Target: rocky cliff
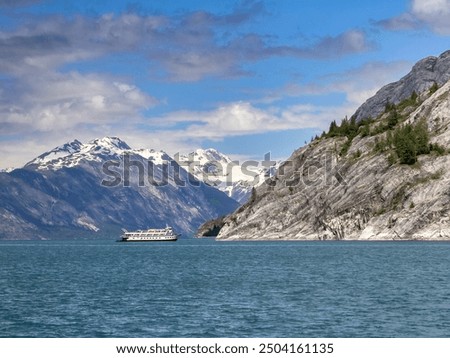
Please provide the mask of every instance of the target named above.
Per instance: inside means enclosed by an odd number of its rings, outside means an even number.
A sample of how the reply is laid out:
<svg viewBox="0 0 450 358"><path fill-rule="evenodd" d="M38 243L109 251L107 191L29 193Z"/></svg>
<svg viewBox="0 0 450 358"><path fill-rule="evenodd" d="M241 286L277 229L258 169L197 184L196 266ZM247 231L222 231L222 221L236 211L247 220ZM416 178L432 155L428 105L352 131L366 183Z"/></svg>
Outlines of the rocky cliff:
<svg viewBox="0 0 450 358"><path fill-rule="evenodd" d="M435 83L440 87L450 79L450 51L446 51L438 57L430 56L416 63L408 74L396 82L388 84L380 89L377 93L358 108L355 114L357 120L361 120L365 118L375 118L384 112L385 107L388 102L397 104L410 96L413 92L422 93L427 90Z"/></svg>
<svg viewBox="0 0 450 358"><path fill-rule="evenodd" d="M371 117L377 120L363 121L346 121L338 128L331 128L329 133L294 152L290 158L281 166L275 177L256 189L248 203L224 219L217 239L226 240L339 240L343 239L378 240L450 240L450 154L450 81L437 89L433 82L450 76L450 51L437 58L428 58L419 62L408 76L396 83L385 87L373 98L367 101L357 112L359 118ZM423 74L436 73L440 76L428 78ZM388 101L398 105L385 107Z"/></svg>

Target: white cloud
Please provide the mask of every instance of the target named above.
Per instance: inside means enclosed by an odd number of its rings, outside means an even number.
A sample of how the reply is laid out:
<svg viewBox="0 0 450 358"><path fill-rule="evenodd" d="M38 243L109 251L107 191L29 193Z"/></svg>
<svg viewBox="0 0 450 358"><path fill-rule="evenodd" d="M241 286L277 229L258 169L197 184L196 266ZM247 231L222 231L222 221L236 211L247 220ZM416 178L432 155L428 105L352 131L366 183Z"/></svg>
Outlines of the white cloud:
<svg viewBox="0 0 450 358"><path fill-rule="evenodd" d="M35 131L46 131L67 130L83 125L107 123L111 124L119 122L125 119L131 122L139 120L141 111L155 105L157 101L134 86L120 82L106 76L72 72L70 73L56 73L40 75L24 79L18 84L18 93L10 93L0 101L0 124L4 129L2 134L13 134L17 132L24 134Z"/></svg>
<svg viewBox="0 0 450 358"><path fill-rule="evenodd" d="M395 80L407 73L411 67L410 63L402 61L388 63L376 62L368 63L358 68L346 72L326 76L316 83L302 84L290 84L267 95L252 103L243 101L224 104L218 108L210 111L183 111L173 112L162 117L152 119L162 125L171 126L178 124L183 124L183 130L161 131L166 135L176 139L176 141L187 143L193 140L200 142L204 139L213 140L220 140L229 136L242 135L253 133L260 133L283 130L314 128L327 129L332 120L339 120L347 116L351 116L362 103L384 85ZM333 93L342 93L345 97L341 104L332 106L324 105L293 105L289 106L277 105L277 102L288 97L300 97L305 95L326 96Z"/></svg>
<svg viewBox="0 0 450 358"><path fill-rule="evenodd" d="M430 14L436 14L442 12L448 12L449 10L450 0L412 0L412 11L417 14L423 14L421 15Z"/></svg>
<svg viewBox="0 0 450 358"><path fill-rule="evenodd" d="M24 20L15 28L0 30L0 74L6 74L7 79L0 84L0 130L4 138L21 138L4 140L0 147L10 161L29 161L29 157L74 138L88 140L95 136L118 135L133 144L171 151L199 145L205 139L219 140L228 136L284 130L327 126L330 120L340 118L348 114L357 93L362 94L362 90L341 87L336 89L348 93L348 101L340 106L299 106L265 108L259 104L244 101L229 103L210 111L189 111L169 113L161 118L143 118L142 111L158 103L155 99L124 79L105 75L62 71L63 66L119 53L134 53L153 69L166 71L164 79L179 81L197 81L209 76L232 77L248 74L245 70L247 63L275 57L290 57L314 59L329 59L370 50L372 46L365 31L351 29L340 34L319 39L313 43L291 45L277 44L275 37L269 41L262 35L233 31L235 35L229 36L230 30L250 20L264 11L262 4L257 2L243 2L244 6L238 7L228 14L216 15L206 12L185 13L173 16L146 16L128 13L119 15L108 14L97 17L75 16L69 19L62 16L35 17ZM137 125L144 122L150 126L159 120L160 127L153 135L137 130ZM311 90L314 86L310 85L300 90ZM324 91L324 86L319 86L318 92ZM184 129L177 129L182 121Z"/></svg>
<svg viewBox="0 0 450 358"><path fill-rule="evenodd" d="M345 96L344 106L348 109L347 115L353 114L360 105L367 99L372 96L383 86L398 79L409 71L412 65L411 63L405 61L387 62L369 62L360 67L341 73L331 74L315 80L313 83L290 83L282 88L271 91L256 102L265 104L274 103L288 97L317 96L317 97L340 93Z"/></svg>
<svg viewBox="0 0 450 358"><path fill-rule="evenodd" d="M343 118L348 112L348 106L330 106L296 105L285 108L272 107L267 109L259 108L248 102L241 101L229 103L211 111L191 111L173 112L156 120L169 125L184 123L183 130L160 131L180 140L220 140L229 136L252 134L293 129L318 128L325 128L332 119Z"/></svg>
<svg viewBox="0 0 450 358"><path fill-rule="evenodd" d="M336 58L351 54L364 52L374 48L363 30L351 29L335 36L326 36L311 44L269 44L265 36L260 34L233 31L234 35L224 29L233 28L256 17L263 11L260 5L248 3L245 8L237 8L229 14L220 15L204 12L195 12L171 17L163 16L146 16L130 13L118 15L108 14L96 18L77 16L70 19L60 16L48 16L39 20L29 20L26 24L11 31L0 31L0 72L23 76L40 71L54 71L64 64L95 59L115 53L134 52L154 70L162 70L164 78L173 81L197 81L208 76L225 77L235 77L249 74L244 70L245 64L273 57L288 57L323 59Z"/></svg>
<svg viewBox="0 0 450 358"><path fill-rule="evenodd" d="M377 23L382 27L389 30L404 30L419 29L424 27L428 28L437 33L443 35L450 35L450 23L449 19L450 15L450 0L410 0L410 10L398 16L380 21Z"/></svg>
<svg viewBox="0 0 450 358"><path fill-rule="evenodd" d="M327 129L331 120L339 120L354 113L358 106L385 84L397 79L410 69L411 64L406 62L393 62L389 63L373 62L349 71L326 76L314 83L292 83L265 95L258 101L241 101L226 103L212 110L206 111L180 111L172 112L160 117L143 118L138 111L154 103L154 99L148 97L132 85L95 75L83 75L76 73L54 75L48 84L37 78L25 97L16 103L16 115L11 124L21 121L23 125L18 129L13 126L9 129L11 134L18 133L25 134L25 138L14 142L0 142L0 148L9 162L1 163L0 168L27 162L44 151L75 138L84 141L107 135L117 135L134 147L162 149L170 153L201 147L204 140L220 141L231 136L310 128ZM301 97L306 95L327 96L333 93L342 93L345 99L339 104L333 106L321 105L285 105L277 102L290 97ZM0 118L7 118L14 115L13 111L6 113L4 106L0 105ZM143 131L136 128L141 123L152 126L152 131ZM18 151L10 150L20 147ZM24 102L28 105L20 107Z"/></svg>
<svg viewBox="0 0 450 358"><path fill-rule="evenodd" d="M3 154L3 159L0 164L0 168L21 165L49 149L76 138L82 141L87 141L96 137L102 137L106 135L116 135L120 137L133 147L161 149L171 154L178 152L186 152L194 148L201 147L204 140L220 141L231 136L261 133L283 130L311 128L327 128L331 119L342 118L347 114L349 109L344 106L328 107L323 106L301 105L291 106L287 108L277 108L261 109L247 102L232 102L210 111L187 111L170 113L163 117L156 119L166 124L166 128L156 129L150 132L140 130L132 124L125 126L120 126L119 130L109 123L92 127L84 126L75 126L59 130L58 117L50 110L45 114L47 118L41 118L39 125L47 131L34 132L19 139L0 142L0 150ZM187 124L183 129L179 129L175 126L180 123ZM53 130L48 129L53 125Z"/></svg>
<svg viewBox="0 0 450 358"><path fill-rule="evenodd" d="M416 16L418 19L426 24L437 33L445 35L450 35L450 0L412 0L412 14Z"/></svg>

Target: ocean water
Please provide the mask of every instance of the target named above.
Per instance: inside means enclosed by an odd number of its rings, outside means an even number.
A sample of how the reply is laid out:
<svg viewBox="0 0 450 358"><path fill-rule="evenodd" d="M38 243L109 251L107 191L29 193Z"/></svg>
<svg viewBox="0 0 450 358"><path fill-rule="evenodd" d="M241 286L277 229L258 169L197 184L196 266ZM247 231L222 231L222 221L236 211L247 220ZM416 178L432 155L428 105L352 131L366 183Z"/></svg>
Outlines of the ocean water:
<svg viewBox="0 0 450 358"><path fill-rule="evenodd" d="M123 243L105 240L26 242L14 241L0 242L0 337L450 337L450 243L426 242L218 242L208 239L182 239L173 243Z"/></svg>

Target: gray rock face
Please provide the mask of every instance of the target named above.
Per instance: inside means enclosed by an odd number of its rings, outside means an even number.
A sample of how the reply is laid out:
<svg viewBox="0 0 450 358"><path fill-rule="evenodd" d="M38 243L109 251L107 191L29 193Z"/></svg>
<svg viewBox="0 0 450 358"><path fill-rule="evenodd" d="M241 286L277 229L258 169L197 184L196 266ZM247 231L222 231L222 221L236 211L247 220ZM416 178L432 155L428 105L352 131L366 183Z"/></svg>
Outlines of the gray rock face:
<svg viewBox="0 0 450 358"><path fill-rule="evenodd" d="M450 78L450 51L446 51L438 57L428 57L416 63L408 74L396 82L387 85L381 88L377 93L358 108L355 114L357 121L367 118L375 118L384 112L387 102L397 104L401 101L411 96L412 92L421 93L428 90L435 82L440 86L447 82Z"/></svg>
<svg viewBox="0 0 450 358"><path fill-rule="evenodd" d="M424 102L416 109L410 108L405 110L406 122L414 123L424 118L428 127L431 142L446 148L447 152L440 156L433 154L419 155L417 165L390 164L387 153L374 151L376 144L385 138L387 132L364 136L359 135L354 138L347 154L343 157L339 154L347 138L340 137L317 140L298 150L281 166L273 179L258 187L249 202L224 219L224 224L218 236L219 240L346 240L450 240L450 154L450 81L428 98L428 88L422 98ZM373 129L387 119L387 114L371 125ZM436 61L425 59L419 66Z"/></svg>
<svg viewBox="0 0 450 358"><path fill-rule="evenodd" d="M208 221L201 225L197 232L197 236L198 238L205 237L216 237L219 233L222 228L224 223L223 222L224 217L219 218Z"/></svg>
<svg viewBox="0 0 450 358"><path fill-rule="evenodd" d="M140 229L150 227L163 227L168 224L174 227L178 233L193 234L199 225L207 220L229 213L237 207L237 203L222 192L196 180L180 167L166 153L147 150L133 150L119 139L106 137L85 144L75 141L56 148L40 156L23 167L0 175L0 239L82 238L89 237L118 238L122 228L131 229ZM135 167L131 169L129 184L122 182L117 185L105 185L104 180L110 182L115 178L111 173L120 174L124 169L124 158L126 154ZM110 167L109 172L103 171L103 164L109 160L121 165ZM138 171L139 162L146 171L142 184ZM164 161L172 161L172 165L165 176ZM151 183L146 179L150 174L149 164L152 168L152 178L158 183ZM161 185L163 177L167 177L166 183ZM179 181L184 181L187 185L179 185Z"/></svg>

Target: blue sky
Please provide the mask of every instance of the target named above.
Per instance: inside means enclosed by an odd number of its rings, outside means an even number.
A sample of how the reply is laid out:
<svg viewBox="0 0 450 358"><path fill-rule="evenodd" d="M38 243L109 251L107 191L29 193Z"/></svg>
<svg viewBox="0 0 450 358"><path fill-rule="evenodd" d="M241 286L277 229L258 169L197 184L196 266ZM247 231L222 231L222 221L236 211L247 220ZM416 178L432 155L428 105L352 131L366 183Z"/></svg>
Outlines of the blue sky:
<svg viewBox="0 0 450 358"><path fill-rule="evenodd" d="M211 146L235 158L261 159L268 151L276 158L286 158L314 135L327 128L330 122L353 114L357 107L382 86L405 75L416 61L430 55L436 56L450 48L450 0L348 1L315 0L171 1L72 1L0 0L0 147L2 154L0 168L22 165L44 151L75 138L84 141L103 136L119 136L133 147L163 149L170 154Z"/></svg>

